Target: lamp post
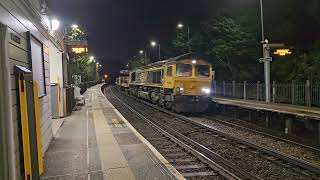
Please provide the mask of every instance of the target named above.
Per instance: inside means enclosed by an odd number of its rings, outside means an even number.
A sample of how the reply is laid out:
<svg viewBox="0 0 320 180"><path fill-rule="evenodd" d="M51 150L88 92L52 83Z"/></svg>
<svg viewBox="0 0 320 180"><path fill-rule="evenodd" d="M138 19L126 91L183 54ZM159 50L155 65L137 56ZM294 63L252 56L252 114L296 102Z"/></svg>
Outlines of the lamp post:
<svg viewBox="0 0 320 180"><path fill-rule="evenodd" d="M190 27L188 24L187 28L187 32L188 42L187 41L189 53L191 53L191 49L190 36ZM181 23L178 23L177 28L179 29L181 29L185 26Z"/></svg>
<svg viewBox="0 0 320 180"><path fill-rule="evenodd" d="M261 25L262 39L261 44L262 42L263 52L263 58L259 61L264 63L264 69L265 87L265 100L266 102L270 102L271 97L270 76L270 64L272 60L270 57L270 48L269 43L267 39L265 39L264 28L264 21L263 4L263 0L260 0L260 5L261 21Z"/></svg>
<svg viewBox="0 0 320 180"><path fill-rule="evenodd" d="M145 65L149 64L147 62L147 58L146 51L141 50L139 51L140 55L143 55L144 53L144 57Z"/></svg>
<svg viewBox="0 0 320 180"><path fill-rule="evenodd" d="M161 45L159 42L158 47L158 51L159 49L158 55L160 61L161 59ZM152 47L156 47L157 46L157 42L155 41L151 41L151 45Z"/></svg>

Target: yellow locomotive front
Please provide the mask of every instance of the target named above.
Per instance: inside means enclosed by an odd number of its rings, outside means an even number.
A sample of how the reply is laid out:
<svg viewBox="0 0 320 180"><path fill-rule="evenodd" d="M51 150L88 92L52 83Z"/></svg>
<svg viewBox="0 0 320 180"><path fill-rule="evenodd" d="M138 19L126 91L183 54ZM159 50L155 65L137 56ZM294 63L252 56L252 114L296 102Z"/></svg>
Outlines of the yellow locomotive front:
<svg viewBox="0 0 320 180"><path fill-rule="evenodd" d="M185 59L181 59L177 61L166 64L164 68L164 88L168 89L172 89L172 106L176 111L181 112L202 112L207 109L210 98L212 83L212 65L203 59L196 56L190 56Z"/></svg>

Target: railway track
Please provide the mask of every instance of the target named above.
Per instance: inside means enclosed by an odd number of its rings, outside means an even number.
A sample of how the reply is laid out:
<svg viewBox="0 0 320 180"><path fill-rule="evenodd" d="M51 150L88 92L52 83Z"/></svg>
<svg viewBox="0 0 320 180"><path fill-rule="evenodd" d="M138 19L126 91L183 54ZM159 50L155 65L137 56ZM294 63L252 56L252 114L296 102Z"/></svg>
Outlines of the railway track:
<svg viewBox="0 0 320 180"><path fill-rule="evenodd" d="M115 95L112 90L108 90L108 99L116 106L121 106L126 108L129 112L122 112L122 113L131 115L130 122L137 129L173 166L187 179L232 179L236 180L243 179L261 179L254 176L233 165L225 159L214 153L208 149L200 145L176 131L172 129L156 123L128 105ZM133 113L141 120L133 120L132 113ZM193 145L199 146L196 149ZM119 104L114 101L115 99ZM193 144L191 146L187 144ZM220 164L223 164L223 168Z"/></svg>
<svg viewBox="0 0 320 180"><path fill-rule="evenodd" d="M311 163L316 165L319 164L320 156L320 150L317 146L312 146L299 142L295 141L293 137L289 136L289 139L280 134L280 138L278 132L271 131L271 130L256 126L248 123L244 121L223 116L216 116L203 115L199 116L190 116L189 118L193 119L201 123L209 124L210 126L214 126L222 130L222 131L226 131L234 135L242 136L240 137L249 141L254 141L254 142L263 146L267 146L269 143L273 145L273 149L277 149L279 151L284 152L300 159ZM264 137L266 141L262 142L255 141L259 137ZM293 148L295 148L295 151L292 151ZM280 147L284 145L286 147ZM308 156L305 155L308 154Z"/></svg>
<svg viewBox="0 0 320 180"><path fill-rule="evenodd" d="M145 117L150 119L160 116L156 122L166 128L170 129L170 132L175 131L190 141L185 143L196 148L202 147L228 160L232 165L237 167L250 174L255 178L272 179L319 179L320 175L319 167L313 165L282 153L277 152L271 149L262 147L232 136L213 128L196 122L181 115L168 111L136 98L127 95L122 92L117 91L117 93L121 93L121 97L126 100L125 104L128 104ZM220 164L220 161L212 160ZM175 136L178 137L177 133Z"/></svg>

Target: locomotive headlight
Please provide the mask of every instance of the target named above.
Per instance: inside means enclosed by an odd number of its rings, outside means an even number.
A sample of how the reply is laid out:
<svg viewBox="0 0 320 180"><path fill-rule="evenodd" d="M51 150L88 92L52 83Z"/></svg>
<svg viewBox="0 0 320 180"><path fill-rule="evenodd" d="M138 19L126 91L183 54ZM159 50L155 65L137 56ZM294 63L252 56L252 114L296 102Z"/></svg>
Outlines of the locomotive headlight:
<svg viewBox="0 0 320 180"><path fill-rule="evenodd" d="M205 94L210 94L211 93L211 89L209 88L202 88L201 91Z"/></svg>
<svg viewBox="0 0 320 180"><path fill-rule="evenodd" d="M178 94L182 94L184 90L184 88L182 87L177 87L176 90L177 95Z"/></svg>

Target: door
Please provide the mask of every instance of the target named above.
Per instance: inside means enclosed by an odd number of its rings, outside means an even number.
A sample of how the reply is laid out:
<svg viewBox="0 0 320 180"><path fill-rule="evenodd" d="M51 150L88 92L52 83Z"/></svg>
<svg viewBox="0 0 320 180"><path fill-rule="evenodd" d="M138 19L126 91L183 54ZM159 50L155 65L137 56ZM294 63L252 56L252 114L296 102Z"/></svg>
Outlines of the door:
<svg viewBox="0 0 320 180"><path fill-rule="evenodd" d="M7 150L8 150L6 138L6 132L7 134L6 127L6 121L7 119L5 114L6 110L5 109L4 88L0 88L0 179L7 180L8 178L8 164L7 157L8 159ZM5 28L5 27L0 24L0 87L4 87L4 69L3 71L4 65L4 39L6 33Z"/></svg>

